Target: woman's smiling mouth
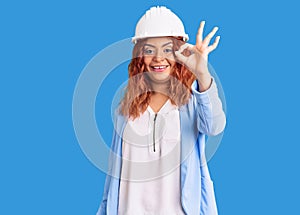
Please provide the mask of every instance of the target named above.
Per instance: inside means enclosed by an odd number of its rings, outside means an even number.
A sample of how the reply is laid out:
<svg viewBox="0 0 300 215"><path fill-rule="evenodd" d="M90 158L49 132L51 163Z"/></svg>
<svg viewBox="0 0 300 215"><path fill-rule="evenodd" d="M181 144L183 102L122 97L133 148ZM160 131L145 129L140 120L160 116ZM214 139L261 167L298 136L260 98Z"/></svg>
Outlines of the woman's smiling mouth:
<svg viewBox="0 0 300 215"><path fill-rule="evenodd" d="M158 65L154 66L150 66L151 70L151 71L158 72L163 72L170 66L166 65Z"/></svg>

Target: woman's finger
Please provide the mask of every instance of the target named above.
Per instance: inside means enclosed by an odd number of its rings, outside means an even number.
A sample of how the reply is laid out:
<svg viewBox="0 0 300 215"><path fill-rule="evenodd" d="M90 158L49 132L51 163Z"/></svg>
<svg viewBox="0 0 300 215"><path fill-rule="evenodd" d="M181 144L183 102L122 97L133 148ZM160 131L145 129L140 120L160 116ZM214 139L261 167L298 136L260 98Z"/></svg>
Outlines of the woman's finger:
<svg viewBox="0 0 300 215"><path fill-rule="evenodd" d="M175 55L176 57L179 61L180 62L184 64L187 60L187 57L181 53L183 52L181 51L177 50L179 51L175 51Z"/></svg>
<svg viewBox="0 0 300 215"><path fill-rule="evenodd" d="M218 27L214 27L212 31L207 35L203 41L202 46L203 47L207 47L211 40L213 36L214 36L218 29Z"/></svg>
<svg viewBox="0 0 300 215"><path fill-rule="evenodd" d="M182 53L185 49L191 50L189 51L193 50L193 46L194 47L192 44L186 43L181 46L180 47L178 51L178 52Z"/></svg>
<svg viewBox="0 0 300 215"><path fill-rule="evenodd" d="M175 55L177 59L180 62L184 64L188 61L189 56L186 56L184 52L187 51L185 50L192 51L193 53L194 47L192 44L186 43L184 44L180 47L178 51L175 51Z"/></svg>
<svg viewBox="0 0 300 215"><path fill-rule="evenodd" d="M200 49L202 44L203 36L203 28L204 30L205 21L201 21L200 24L200 26L199 26L196 38L196 47Z"/></svg>
<svg viewBox="0 0 300 215"><path fill-rule="evenodd" d="M217 48L218 44L219 44L220 36L217 36L215 39L214 43L208 47L208 53L212 51Z"/></svg>

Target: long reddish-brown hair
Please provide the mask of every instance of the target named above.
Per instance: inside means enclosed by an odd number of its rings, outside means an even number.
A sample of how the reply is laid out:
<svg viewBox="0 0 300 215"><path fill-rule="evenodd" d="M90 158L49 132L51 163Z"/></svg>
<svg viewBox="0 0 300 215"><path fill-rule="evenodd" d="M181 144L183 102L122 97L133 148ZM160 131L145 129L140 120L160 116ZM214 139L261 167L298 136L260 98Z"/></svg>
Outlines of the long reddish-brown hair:
<svg viewBox="0 0 300 215"><path fill-rule="evenodd" d="M128 67L128 71L129 77L128 84L126 88L124 97L121 102L121 106L120 110L121 114L128 117L134 119L140 116L147 108L150 102L151 95L154 93L151 89L149 80L142 74L146 72L144 62L143 51L146 39L138 41L135 45L133 49L132 55L132 59ZM180 106L188 103L188 101L191 95L191 86L194 80L196 79L192 72L191 72L182 64L176 61L173 70L171 71L170 86L169 90L168 95L172 104L175 105ZM186 43L179 38L171 37L170 38L173 42L173 48L176 52L182 44Z"/></svg>

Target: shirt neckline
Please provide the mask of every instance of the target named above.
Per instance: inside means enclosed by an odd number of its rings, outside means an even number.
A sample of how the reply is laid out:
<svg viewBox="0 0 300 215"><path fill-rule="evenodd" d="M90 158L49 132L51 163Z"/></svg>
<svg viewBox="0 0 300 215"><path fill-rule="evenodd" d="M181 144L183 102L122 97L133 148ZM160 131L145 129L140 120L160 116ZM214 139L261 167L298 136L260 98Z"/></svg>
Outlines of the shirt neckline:
<svg viewBox="0 0 300 215"><path fill-rule="evenodd" d="M174 109L174 107L170 101L170 99L167 99L167 100L163 105L158 112L156 112L152 109L150 105L148 105L147 110L148 110L150 114L162 114L167 113L172 110Z"/></svg>

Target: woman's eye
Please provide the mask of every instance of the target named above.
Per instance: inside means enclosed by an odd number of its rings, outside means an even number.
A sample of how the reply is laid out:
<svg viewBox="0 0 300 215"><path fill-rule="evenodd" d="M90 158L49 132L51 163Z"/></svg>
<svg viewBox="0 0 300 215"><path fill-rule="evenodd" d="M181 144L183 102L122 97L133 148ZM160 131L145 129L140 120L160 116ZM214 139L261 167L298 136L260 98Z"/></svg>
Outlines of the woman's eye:
<svg viewBox="0 0 300 215"><path fill-rule="evenodd" d="M173 49L169 48L168 48L163 51L166 53L172 53L173 51Z"/></svg>
<svg viewBox="0 0 300 215"><path fill-rule="evenodd" d="M144 54L153 54L154 52L154 51L150 49L146 49L145 51L144 49Z"/></svg>

